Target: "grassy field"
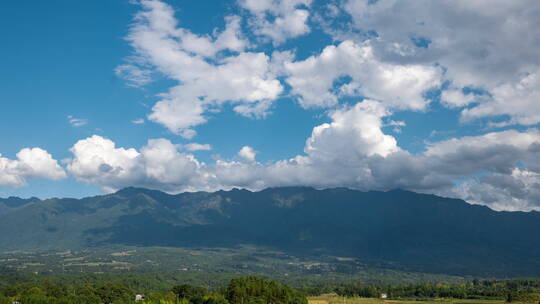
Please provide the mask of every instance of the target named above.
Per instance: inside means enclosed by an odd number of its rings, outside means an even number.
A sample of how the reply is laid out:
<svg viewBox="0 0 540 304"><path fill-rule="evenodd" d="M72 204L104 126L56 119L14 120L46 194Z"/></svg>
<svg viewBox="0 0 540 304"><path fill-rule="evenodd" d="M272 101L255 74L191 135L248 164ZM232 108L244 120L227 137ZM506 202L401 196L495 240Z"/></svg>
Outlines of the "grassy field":
<svg viewBox="0 0 540 304"><path fill-rule="evenodd" d="M372 298L351 298L341 297L337 295L333 294L330 294L313 297L308 297L309 304L503 304L507 303L503 300L477 300L455 299L445 299L421 300L387 300ZM521 304L517 302L513 303Z"/></svg>

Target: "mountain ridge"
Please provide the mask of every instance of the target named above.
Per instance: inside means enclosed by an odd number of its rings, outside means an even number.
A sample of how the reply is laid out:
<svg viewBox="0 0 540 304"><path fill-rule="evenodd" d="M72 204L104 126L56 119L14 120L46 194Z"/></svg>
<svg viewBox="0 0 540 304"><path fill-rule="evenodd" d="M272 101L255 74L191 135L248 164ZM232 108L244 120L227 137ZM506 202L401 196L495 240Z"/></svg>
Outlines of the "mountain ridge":
<svg viewBox="0 0 540 304"><path fill-rule="evenodd" d="M0 204L4 203L7 201L36 202L40 202L57 199L64 199L83 200L91 198L113 195L121 195L125 193L129 193L152 192L170 196L172 197L184 194L190 194L205 193L209 194L218 193L225 193L233 191L244 191L254 193L265 192L274 189L304 189L317 191L334 190L345 190L365 192L388 193L412 193L418 195L423 195L452 200L460 201L468 205L483 207L495 212L504 213L533 213L540 214L540 211L534 210L527 211L517 210L513 211L503 210L496 210L484 205L470 203L462 199L437 195L433 194L416 192L399 188L397 188L385 191L373 190L367 191L357 190L345 187L323 188L317 188L309 186L294 186L270 187L259 190L253 191L246 188L238 188L234 187L229 190L218 190L213 192L205 191L188 191L175 194L170 194L166 192L156 189L131 186L128 186L111 193L100 195L87 196L79 198L69 197L54 197L43 199L34 196L27 198L23 198L15 196L11 196L4 198L0 197Z"/></svg>
<svg viewBox="0 0 540 304"><path fill-rule="evenodd" d="M497 276L516 275L540 275L540 241L535 233L540 230L540 212L507 212L495 211L485 206L473 205L461 200L402 190L364 192L345 188L317 189L309 187L276 187L254 192L243 189L222 190L214 192L188 192L172 195L157 190L129 187L110 194L79 199L55 198L24 205L0 215L0 231L7 232L0 235L0 250L27 249L72 249L110 245L188 247L232 247L246 244L275 248L283 251L309 255L330 254L353 257L407 270L438 273Z"/></svg>

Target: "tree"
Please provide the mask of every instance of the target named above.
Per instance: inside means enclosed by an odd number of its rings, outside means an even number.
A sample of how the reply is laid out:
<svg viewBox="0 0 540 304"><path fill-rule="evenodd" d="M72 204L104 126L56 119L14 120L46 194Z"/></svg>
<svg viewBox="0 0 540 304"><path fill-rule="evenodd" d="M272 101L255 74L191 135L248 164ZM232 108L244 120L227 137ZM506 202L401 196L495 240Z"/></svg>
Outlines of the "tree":
<svg viewBox="0 0 540 304"><path fill-rule="evenodd" d="M126 286L122 284L112 283L106 283L98 286L95 290L97 296L101 299L102 303L109 304L116 302L128 302L132 300L135 294L133 290Z"/></svg>
<svg viewBox="0 0 540 304"><path fill-rule="evenodd" d="M230 282L226 292L226 297L230 304L266 304L308 304L306 297L301 293L289 287L273 281L269 281L253 276L249 276L244 278L232 279Z"/></svg>
<svg viewBox="0 0 540 304"><path fill-rule="evenodd" d="M223 296L219 295L211 295L206 297L205 296L204 304L227 304L229 303Z"/></svg>
<svg viewBox="0 0 540 304"><path fill-rule="evenodd" d="M193 302L192 299L197 302L196 298L200 298L202 299L208 292L207 288L202 287L194 286L187 284L180 284L182 285L177 285L172 288L171 291L175 294L178 299L187 299L191 301L189 302Z"/></svg>

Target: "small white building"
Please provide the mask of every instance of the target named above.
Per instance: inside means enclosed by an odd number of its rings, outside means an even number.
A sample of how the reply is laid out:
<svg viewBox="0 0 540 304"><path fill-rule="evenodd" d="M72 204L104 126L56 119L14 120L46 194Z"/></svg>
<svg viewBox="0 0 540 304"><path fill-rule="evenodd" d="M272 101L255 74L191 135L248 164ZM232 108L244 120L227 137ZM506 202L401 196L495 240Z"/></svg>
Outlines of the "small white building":
<svg viewBox="0 0 540 304"><path fill-rule="evenodd" d="M135 301L138 302L143 301L145 300L145 296L141 294L137 294L136 296L135 294Z"/></svg>
<svg viewBox="0 0 540 304"><path fill-rule="evenodd" d="M385 293L381 293L380 298L383 299L387 299L388 297L389 296Z"/></svg>

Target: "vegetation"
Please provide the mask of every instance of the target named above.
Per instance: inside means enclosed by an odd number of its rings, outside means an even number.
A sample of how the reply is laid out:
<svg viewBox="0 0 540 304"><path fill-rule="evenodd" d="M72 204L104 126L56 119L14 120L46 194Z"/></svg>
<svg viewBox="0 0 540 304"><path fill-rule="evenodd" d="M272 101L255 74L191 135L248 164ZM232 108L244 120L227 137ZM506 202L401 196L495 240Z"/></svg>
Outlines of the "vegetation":
<svg viewBox="0 0 540 304"><path fill-rule="evenodd" d="M335 285L325 284L297 289L274 281L252 276L237 277L224 284L210 287L185 283L178 284L158 284L152 276L117 275L99 276L86 274L77 276L59 276L53 277L40 275L28 276L14 275L0 279L0 304L11 304L15 302L26 304L118 304L134 303L136 294L146 295L143 304L267 304L308 304L307 295L311 295L310 304L319 304L343 303L350 304L381 304L381 294L387 295L387 304L409 304L420 301L430 304L434 302L438 304L501 304L508 302L540 304L540 279L482 280L474 280L464 283L426 283L391 285L352 283Z"/></svg>
<svg viewBox="0 0 540 304"><path fill-rule="evenodd" d="M238 304L257 303L272 303L277 304L281 303L300 304L307 304L307 300L305 296L299 292L287 286L271 281L264 280L256 277L251 276L232 280L226 290L226 297L230 303L240 303Z"/></svg>
<svg viewBox="0 0 540 304"><path fill-rule="evenodd" d="M495 299L491 300L463 299L444 298L428 299L424 299L420 300L416 299L390 299L385 300L378 298L343 297L339 296L336 294L326 294L318 296L313 296L308 298L309 304L506 304L505 300ZM538 304L535 302L519 302L519 304ZM518 304L518 301L513 303Z"/></svg>
<svg viewBox="0 0 540 304"><path fill-rule="evenodd" d="M497 212L486 207L468 204L464 201L404 191L364 192L342 188L321 190L303 187L269 188L259 192L234 189L229 191L185 193L174 195L147 189L127 188L111 194L80 199L50 199L34 203L14 198L0 201L0 249L5 250L76 250L81 251L91 248L113 246L187 248L237 248L246 244L281 252L283 257L308 255L341 257L341 261L300 265L306 268L302 271L326 275L329 271L355 275L364 268L382 268L410 272L482 277L540 277L540 240L535 233L540 230L540 212ZM89 267L96 269L109 267L118 270L149 268L152 264L133 264L129 258L121 260L119 256L102 261L68 260L64 265L67 272ZM271 265L262 261L252 273L289 273L284 266L274 270ZM243 267L249 260L267 258L263 256L235 257L237 266ZM45 272L49 263L31 262L24 267L42 268ZM190 270L198 267L183 266ZM159 264L161 260L149 259Z"/></svg>
<svg viewBox="0 0 540 304"><path fill-rule="evenodd" d="M251 276L231 280L227 287L216 290L209 290L203 287L193 286L188 284L176 285L171 290L150 292L141 302L148 304L259 304L271 303L276 304L308 304L307 299L302 293L290 287L271 281ZM69 284L57 285L46 280L38 283L24 283L2 286L0 290L0 304L10 304L17 302L24 304L122 304L135 302L138 291L125 284L109 282L94 284Z"/></svg>
<svg viewBox="0 0 540 304"><path fill-rule="evenodd" d="M355 281L378 285L385 284L393 285L435 281L440 282L455 283L466 282L467 278L455 276L410 272L381 268L385 265L371 265L362 260L325 255L312 256L302 255L294 255L264 247L245 246L233 248L176 248L154 247L111 247L92 248L76 251L32 251L0 252L0 281L3 273L13 283L15 273L23 280L35 278L35 273L53 280L89 280L93 282L112 281L121 282L125 280L143 282L148 290L167 289L176 284L183 283L209 287L224 286L232 279L240 276L259 275L290 285L301 288L334 285Z"/></svg>
<svg viewBox="0 0 540 304"><path fill-rule="evenodd" d="M513 279L504 281L492 280L483 280L485 281L474 280L471 282L458 284L430 283L389 286L380 286L360 284L347 284L335 288L335 292L341 296L353 297L374 298L378 297L384 293L390 298L432 299L437 298L472 299L504 299L508 302L518 301L523 302L533 302L537 303L540 299L540 279Z"/></svg>

